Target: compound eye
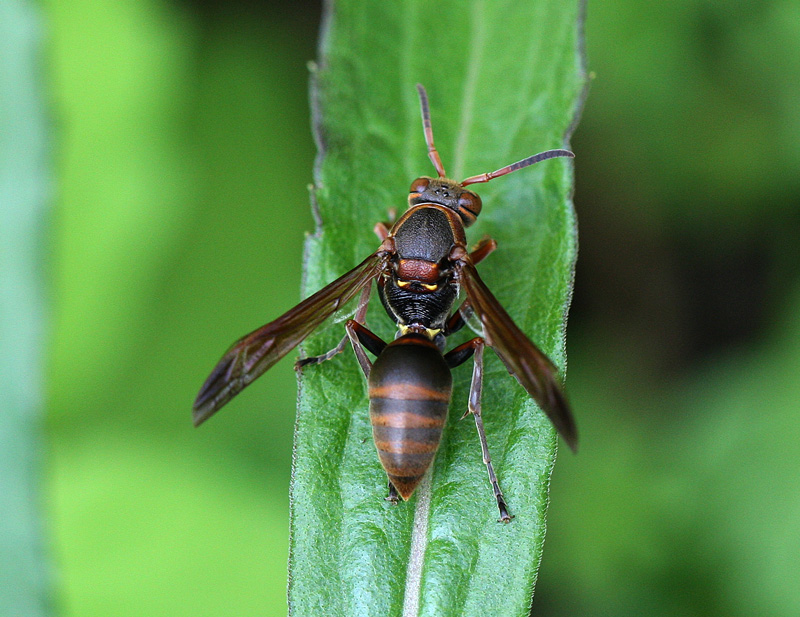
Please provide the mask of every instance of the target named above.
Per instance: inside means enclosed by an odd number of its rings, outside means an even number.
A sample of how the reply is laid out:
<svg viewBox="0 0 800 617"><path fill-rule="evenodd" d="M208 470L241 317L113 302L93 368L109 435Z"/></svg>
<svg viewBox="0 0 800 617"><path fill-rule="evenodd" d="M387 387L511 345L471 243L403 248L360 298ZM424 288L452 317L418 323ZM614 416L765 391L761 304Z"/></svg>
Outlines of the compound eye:
<svg viewBox="0 0 800 617"><path fill-rule="evenodd" d="M421 177L416 179L411 183L410 192L412 194L418 194L424 192L428 188L430 184L431 178L427 177Z"/></svg>
<svg viewBox="0 0 800 617"><path fill-rule="evenodd" d="M458 204L458 212L465 226L468 226L474 223L482 208L482 203L481 199L477 194L470 191L466 191L459 197Z"/></svg>

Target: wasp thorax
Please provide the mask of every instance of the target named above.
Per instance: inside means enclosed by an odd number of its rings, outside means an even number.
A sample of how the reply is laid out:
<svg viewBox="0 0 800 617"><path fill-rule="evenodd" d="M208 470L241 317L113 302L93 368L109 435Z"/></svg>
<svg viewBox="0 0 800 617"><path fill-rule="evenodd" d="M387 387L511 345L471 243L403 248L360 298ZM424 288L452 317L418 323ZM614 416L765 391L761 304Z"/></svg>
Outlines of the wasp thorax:
<svg viewBox="0 0 800 617"><path fill-rule="evenodd" d="M457 182L444 178L432 178L424 176L413 181L410 188L409 205L413 206L424 203L434 203L448 208L458 213L465 227L471 225L475 220L481 209L481 199L477 194L465 189Z"/></svg>

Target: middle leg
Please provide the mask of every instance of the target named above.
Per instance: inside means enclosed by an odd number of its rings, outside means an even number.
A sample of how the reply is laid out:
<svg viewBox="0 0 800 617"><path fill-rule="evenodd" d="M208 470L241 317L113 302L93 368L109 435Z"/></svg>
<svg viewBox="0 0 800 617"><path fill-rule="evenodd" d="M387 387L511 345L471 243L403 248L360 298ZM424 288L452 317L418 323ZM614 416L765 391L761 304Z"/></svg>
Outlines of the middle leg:
<svg viewBox="0 0 800 617"><path fill-rule="evenodd" d="M307 357L299 359L295 364L295 369L299 371L304 367L311 364L319 364L332 358L343 351L348 341L348 336L346 333L336 346L327 352L318 356ZM368 284L363 290L359 299L359 303L353 320L362 325L365 320L371 292L372 285Z"/></svg>

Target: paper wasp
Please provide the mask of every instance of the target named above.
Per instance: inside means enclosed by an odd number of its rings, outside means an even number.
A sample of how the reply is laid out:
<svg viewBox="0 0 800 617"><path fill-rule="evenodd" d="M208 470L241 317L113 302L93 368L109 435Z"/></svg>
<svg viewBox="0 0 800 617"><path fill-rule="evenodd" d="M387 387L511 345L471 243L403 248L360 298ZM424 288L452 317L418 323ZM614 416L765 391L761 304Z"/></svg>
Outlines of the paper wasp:
<svg viewBox="0 0 800 617"><path fill-rule="evenodd" d="M550 158L575 156L567 150L548 150L494 171L456 182L447 178L434 142L426 90L418 84L424 131L429 157L439 177L420 177L411 183L407 211L391 226L380 223L374 228L381 241L379 249L351 270L273 321L240 339L226 352L203 385L194 404L194 423L198 426L296 346L351 299L361 297L354 318L347 321L345 337L330 352L298 361L297 368L326 361L344 349L349 339L367 381L374 441L382 464L389 478L389 500L396 503L399 497L409 499L434 458L440 442L452 392L451 370L473 357L474 366L467 413L474 416L485 462L503 523L512 520L492 466L481 415L484 346L492 347L510 372L541 407L572 450L577 446L577 430L552 362L518 328L481 279L475 266L496 248L495 240L485 239L470 253L466 247L465 229L475 221L483 206L479 195L463 187L484 182ZM394 341L387 344L364 325L373 280L377 285L380 301L399 329ZM484 337L477 337L445 353L446 338L463 327L474 313L481 322ZM467 299L453 312L460 288ZM372 363L366 351L377 357Z"/></svg>

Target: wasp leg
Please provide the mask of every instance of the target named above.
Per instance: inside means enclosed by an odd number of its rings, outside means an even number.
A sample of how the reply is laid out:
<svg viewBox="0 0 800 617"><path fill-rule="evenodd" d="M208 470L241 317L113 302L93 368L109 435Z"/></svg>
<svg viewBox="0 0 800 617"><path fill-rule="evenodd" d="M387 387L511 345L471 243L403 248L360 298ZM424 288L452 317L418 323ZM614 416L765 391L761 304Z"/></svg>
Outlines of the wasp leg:
<svg viewBox="0 0 800 617"><path fill-rule="evenodd" d="M444 336L448 336L458 331L465 326L473 313L473 309L468 300L463 302L448 320L443 331ZM497 244L495 240L487 236L481 240L469 256L473 264L477 264L489 255L497 248Z"/></svg>
<svg viewBox="0 0 800 617"><path fill-rule="evenodd" d="M469 397L468 409L463 418L468 414L473 414L480 440L483 457L500 513L500 522L509 523L514 516L509 515L507 505L497 479L491 460L481 414L481 401L483 378L483 352L486 342L481 338L476 338L457 347L445 355L445 359L451 368L460 365L472 356L474 356L473 374Z"/></svg>
<svg viewBox="0 0 800 617"><path fill-rule="evenodd" d="M472 261L473 265L476 265L494 251L497 247L497 243L493 238L486 236L480 240L473 250L470 253L470 258Z"/></svg>
<svg viewBox="0 0 800 617"><path fill-rule="evenodd" d="M374 232L382 242L384 240L389 236L391 227L393 226L397 216L397 209L393 207L388 210L389 222L380 222L375 225L373 229Z"/></svg>
<svg viewBox="0 0 800 617"><path fill-rule="evenodd" d="M364 375L368 380L372 367L372 363L367 357L364 348L377 357L387 345L384 341L356 320L348 320L346 326L347 336L351 342L355 354Z"/></svg>
<svg viewBox="0 0 800 617"><path fill-rule="evenodd" d="M465 300L447 321L442 332L444 336L448 336L462 329L467 323L473 313L473 309L468 300Z"/></svg>
<svg viewBox="0 0 800 617"><path fill-rule="evenodd" d="M388 486L389 495L384 499L389 502L393 505L397 505L399 499L399 495L396 488L390 480Z"/></svg>
<svg viewBox="0 0 800 617"><path fill-rule="evenodd" d="M390 225L384 222L379 222L374 226L373 231L378 237L381 241L385 240L389 236L390 230Z"/></svg>
<svg viewBox="0 0 800 617"><path fill-rule="evenodd" d="M349 320L346 325L346 329L358 361L364 375L368 380L370 375L372 364L365 354L365 349L377 357L386 346L386 342L373 333L364 326L354 320ZM384 499L393 505L396 505L399 499L399 495L396 488L390 480L388 486L389 495Z"/></svg>
<svg viewBox="0 0 800 617"><path fill-rule="evenodd" d="M315 364L319 364L332 358L339 353L343 351L347 344L349 335L345 335L334 348L321 355L299 359L295 364L295 369L299 370L308 365ZM371 291L371 284L365 287L362 292L359 301L358 307L355 315L354 320L360 323L365 320Z"/></svg>

